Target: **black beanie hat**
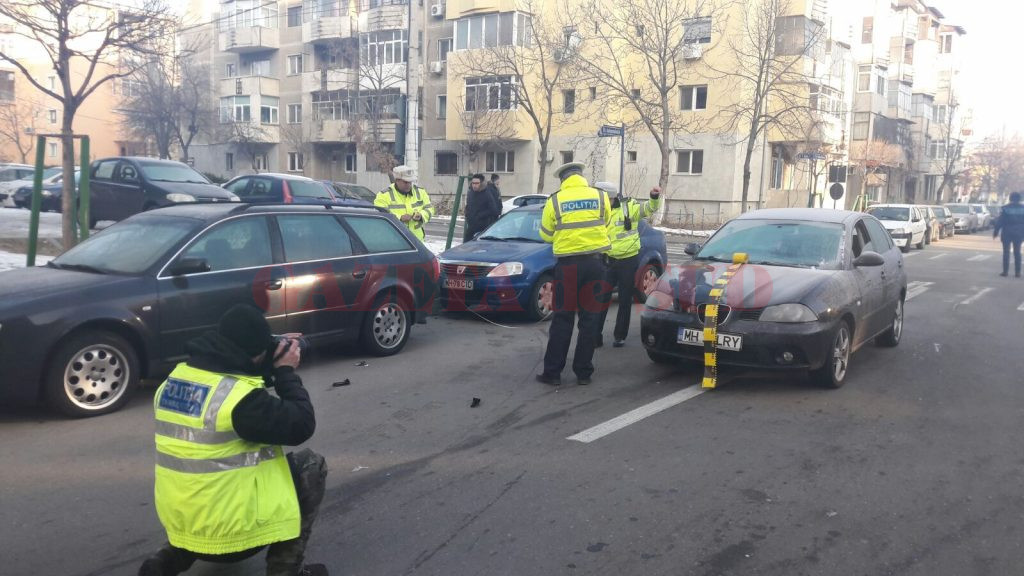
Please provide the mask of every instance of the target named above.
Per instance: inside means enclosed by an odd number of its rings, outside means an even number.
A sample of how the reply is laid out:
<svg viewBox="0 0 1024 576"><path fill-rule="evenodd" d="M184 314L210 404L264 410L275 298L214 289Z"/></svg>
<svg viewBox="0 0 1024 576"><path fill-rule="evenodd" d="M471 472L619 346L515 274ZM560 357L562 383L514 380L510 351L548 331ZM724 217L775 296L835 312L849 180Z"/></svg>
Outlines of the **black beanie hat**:
<svg viewBox="0 0 1024 576"><path fill-rule="evenodd" d="M243 304L235 304L220 318L218 332L243 350L248 356L253 357L268 349L274 342L270 327L261 310L251 305Z"/></svg>

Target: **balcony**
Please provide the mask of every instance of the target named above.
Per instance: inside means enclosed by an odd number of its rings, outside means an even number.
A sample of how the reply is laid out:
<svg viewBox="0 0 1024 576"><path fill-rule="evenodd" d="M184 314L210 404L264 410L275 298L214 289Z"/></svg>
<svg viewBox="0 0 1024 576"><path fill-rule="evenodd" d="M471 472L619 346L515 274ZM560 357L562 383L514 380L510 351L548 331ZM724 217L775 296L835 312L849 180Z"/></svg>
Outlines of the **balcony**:
<svg viewBox="0 0 1024 576"><path fill-rule="evenodd" d="M324 75L322 71L314 71L302 73L302 93L307 94L318 91L324 88L329 91L344 89L355 89L357 78L357 71L354 69L328 69L326 72L326 86L324 86Z"/></svg>
<svg viewBox="0 0 1024 576"><path fill-rule="evenodd" d="M248 27L239 27L221 31L219 35L219 51L244 54L270 50L276 50L280 47L279 30L275 28L270 28L259 26L252 26Z"/></svg>
<svg viewBox="0 0 1024 576"><path fill-rule="evenodd" d="M352 20L347 16L324 16L302 24L302 42L315 44L326 43L336 40L353 37Z"/></svg>
<svg viewBox="0 0 1024 576"><path fill-rule="evenodd" d="M280 143L280 125L261 124L258 118L248 122L243 121L231 123L221 123L228 135L228 139L233 142L257 144L275 144Z"/></svg>
<svg viewBox="0 0 1024 576"><path fill-rule="evenodd" d="M330 143L353 142L354 136L350 120L334 119L325 119L321 120L314 120L314 128L311 141L318 143ZM365 120L361 122L363 136L366 141L374 140L386 143L396 141L397 132L401 124L398 119L381 120L377 130L377 135L375 139L372 129Z"/></svg>
<svg viewBox="0 0 1024 576"><path fill-rule="evenodd" d="M392 0L383 2L378 6L369 9L359 14L359 30L383 30L407 28L408 6L406 2L397 2Z"/></svg>
<svg viewBox="0 0 1024 576"><path fill-rule="evenodd" d="M276 97L280 97L280 79L263 76L240 76L242 77L225 78L220 81L219 94L220 97L239 95L263 95Z"/></svg>

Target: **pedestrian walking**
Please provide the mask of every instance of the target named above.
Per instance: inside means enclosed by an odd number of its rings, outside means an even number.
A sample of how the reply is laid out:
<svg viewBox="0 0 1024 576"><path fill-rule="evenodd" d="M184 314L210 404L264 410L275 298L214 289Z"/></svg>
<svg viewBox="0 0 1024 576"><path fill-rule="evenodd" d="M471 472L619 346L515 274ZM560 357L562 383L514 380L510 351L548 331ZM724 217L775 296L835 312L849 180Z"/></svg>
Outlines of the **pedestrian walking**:
<svg viewBox="0 0 1024 576"><path fill-rule="evenodd" d="M1020 192L1012 192L1009 198L1009 204L1003 206L993 228L993 238L1001 237L1003 248L1002 273L1000 275L1004 277L1008 276L1011 247L1013 252L1015 276L1020 279L1022 273L1021 248L1024 241L1024 204L1022 204L1022 196Z"/></svg>
<svg viewBox="0 0 1024 576"><path fill-rule="evenodd" d="M266 547L266 576L325 576L329 573L322 564L303 565L304 553L323 496L327 471L324 458L308 449L285 455L282 445L295 446L309 440L315 429L315 415L309 395L295 371L302 357L296 334L274 337L260 309L247 305L236 305L224 313L217 329L187 343L188 360L179 364L157 390L154 402L156 425L155 507L169 542L140 566L139 576L176 575L189 569L196 559L219 563L232 563L251 557Z"/></svg>
<svg viewBox="0 0 1024 576"><path fill-rule="evenodd" d="M374 201L374 205L386 209L398 218L422 241L425 237L424 226L434 215L434 209L426 190L417 186L418 173L416 169L410 166L401 165L393 168L394 183L377 194Z"/></svg>
<svg viewBox="0 0 1024 576"><path fill-rule="evenodd" d="M613 290L618 291L618 306L613 333L613 346L617 348L624 346L630 323L634 289L636 285L640 247L639 222L656 213L660 206L660 188L656 187L651 190L650 199L641 203L620 194L614 185L606 182L598 182L595 187L607 193L611 199L612 222L607 229L611 247L608 253L608 269L607 280ZM603 330L609 307L606 305L601 307L597 328L595 347L603 347ZM610 302L610 291L607 300Z"/></svg>
<svg viewBox="0 0 1024 576"><path fill-rule="evenodd" d="M549 337L544 358L543 372L535 377L538 381L551 385L561 385L561 373L565 366L572 335L574 321L578 315L578 333L572 368L580 385L590 384L594 370L593 357L597 321L601 304L600 297L605 272L604 255L611 247L607 232L611 219L610 202L605 192L592 188L583 176L584 164L574 162L560 166L554 173L561 181L560 189L548 198L543 209L540 233L542 240L553 244L553 252L557 260L554 270L553 316L549 330Z"/></svg>
<svg viewBox="0 0 1024 576"><path fill-rule="evenodd" d="M470 181L470 190L467 197L464 224L464 236L463 241L467 242L473 239L475 235L486 229L498 219L501 213L501 204L491 190L490 184L485 184L485 178L483 174L474 174Z"/></svg>

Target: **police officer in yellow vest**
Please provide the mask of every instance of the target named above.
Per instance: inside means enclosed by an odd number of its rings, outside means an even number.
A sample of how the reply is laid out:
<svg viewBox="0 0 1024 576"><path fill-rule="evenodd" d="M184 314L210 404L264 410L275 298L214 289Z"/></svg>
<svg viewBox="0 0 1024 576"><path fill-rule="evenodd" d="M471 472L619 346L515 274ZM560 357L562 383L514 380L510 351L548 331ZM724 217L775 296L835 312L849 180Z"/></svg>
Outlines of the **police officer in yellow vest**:
<svg viewBox="0 0 1024 576"><path fill-rule="evenodd" d="M592 361L597 330L595 326L600 314L602 286L605 272L604 253L611 248L607 231L611 221L610 203L606 193L590 187L583 175L584 164L573 162L559 167L554 174L561 179L560 189L549 197L545 204L542 215L540 235L543 240L553 244L553 252L557 260L554 270L554 314L549 331L549 339L544 359L544 371L535 378L544 384L557 385L561 383L561 373L566 363L575 317L579 314L579 328L572 368L580 385L590 384L594 367Z"/></svg>
<svg viewBox="0 0 1024 576"><path fill-rule="evenodd" d="M323 495L327 469L323 457L307 449L285 455L281 445L297 446L312 437L315 427L314 411L307 392L295 370L301 360L297 334L274 337L260 309L242 304L230 308L219 321L218 329L188 342L189 360L178 365L159 388L154 399L156 422L155 506L169 542L141 566L139 576L175 575L185 571L198 559L214 562L235 562L254 555L267 545L266 572L267 576L328 575L323 564L303 565L304 551ZM276 390L276 397L269 392L268 385Z"/></svg>
<svg viewBox="0 0 1024 576"><path fill-rule="evenodd" d="M637 281L638 261L640 248L639 221L648 218L660 208L660 188L656 187L651 190L650 200L641 203L619 194L615 186L606 182L598 182L595 187L609 194L611 199L612 222L608 229L611 247L608 253L608 266L607 279L613 290L618 290L618 307L613 334L613 347L623 347L627 336L630 322L634 288ZM603 346L603 329L609 308L603 305L597 326L596 347Z"/></svg>
<svg viewBox="0 0 1024 576"><path fill-rule="evenodd" d="M434 210L427 191L415 185L418 178L416 169L409 166L401 165L393 169L394 183L377 194L374 201L374 205L386 209L402 221L421 241L425 235L423 228L434 214Z"/></svg>

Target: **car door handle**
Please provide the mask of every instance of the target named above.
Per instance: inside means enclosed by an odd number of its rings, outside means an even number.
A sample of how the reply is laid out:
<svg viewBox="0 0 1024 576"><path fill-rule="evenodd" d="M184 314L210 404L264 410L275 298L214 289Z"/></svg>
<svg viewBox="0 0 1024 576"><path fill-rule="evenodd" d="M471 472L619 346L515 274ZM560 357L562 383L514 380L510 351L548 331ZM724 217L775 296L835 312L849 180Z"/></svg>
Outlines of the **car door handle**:
<svg viewBox="0 0 1024 576"><path fill-rule="evenodd" d="M264 283L264 288L268 290L280 290L283 286L283 280L272 280Z"/></svg>
<svg viewBox="0 0 1024 576"><path fill-rule="evenodd" d="M352 274L353 278L358 279L364 279L367 273L366 270L356 270L352 272Z"/></svg>

